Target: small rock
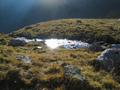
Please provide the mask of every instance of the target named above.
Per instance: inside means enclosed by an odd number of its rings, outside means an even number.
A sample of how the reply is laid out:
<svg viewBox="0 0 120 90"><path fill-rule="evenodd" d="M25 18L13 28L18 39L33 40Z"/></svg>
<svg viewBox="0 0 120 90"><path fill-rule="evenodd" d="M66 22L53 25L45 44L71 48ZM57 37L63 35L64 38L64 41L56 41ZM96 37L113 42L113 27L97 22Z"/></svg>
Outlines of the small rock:
<svg viewBox="0 0 120 90"><path fill-rule="evenodd" d="M81 81L82 82L84 82L85 78L85 77L82 76L81 73L80 69L77 68L71 65L68 65L64 66L64 73L66 77L69 77L77 79Z"/></svg>
<svg viewBox="0 0 120 90"><path fill-rule="evenodd" d="M120 21L120 18L117 20Z"/></svg>
<svg viewBox="0 0 120 90"><path fill-rule="evenodd" d="M78 69L78 68L71 65L67 65L65 66L64 67L65 82L65 90L88 90L86 89L87 87L87 83L88 83L86 79L81 73L80 69Z"/></svg>
<svg viewBox="0 0 120 90"><path fill-rule="evenodd" d="M28 56L19 55L15 58L18 60L23 62L24 63L31 63L32 59Z"/></svg>

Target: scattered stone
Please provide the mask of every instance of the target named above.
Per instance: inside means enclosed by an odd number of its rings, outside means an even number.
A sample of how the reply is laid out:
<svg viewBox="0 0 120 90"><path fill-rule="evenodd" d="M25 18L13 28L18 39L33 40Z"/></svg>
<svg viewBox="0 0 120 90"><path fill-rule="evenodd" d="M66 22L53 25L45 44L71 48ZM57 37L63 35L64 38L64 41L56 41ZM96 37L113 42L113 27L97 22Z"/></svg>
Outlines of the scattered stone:
<svg viewBox="0 0 120 90"><path fill-rule="evenodd" d="M23 62L24 63L31 63L32 60L31 57L22 55L19 55L15 58L18 60Z"/></svg>
<svg viewBox="0 0 120 90"><path fill-rule="evenodd" d="M65 90L88 90L86 89L87 87L86 88L87 83L86 78L82 75L80 69L78 69L78 68L71 65L67 65L65 66L64 67L65 82Z"/></svg>
<svg viewBox="0 0 120 90"><path fill-rule="evenodd" d="M39 38L32 39L28 39L24 37L19 37L21 38L16 38L12 39L9 43L9 45L16 46L24 46L26 44L37 46L43 46L44 44L44 47L46 43L46 46L52 49L56 49L57 48L62 47L66 49L74 49L85 48L89 48L90 44L80 41L73 40L61 39L37 39ZM40 49L42 47L36 47Z"/></svg>
<svg viewBox="0 0 120 90"><path fill-rule="evenodd" d="M111 49L107 49L104 51L102 53L99 57L98 55L97 62L101 63L100 64L100 67L104 68L105 70L110 71L116 67L116 66L120 64L120 49L110 48Z"/></svg>
<svg viewBox="0 0 120 90"><path fill-rule="evenodd" d="M80 41L73 40L61 39L47 39L46 38L45 43L47 46L48 47L52 49L56 49L57 48L62 47L66 49L75 49L84 48L88 48L90 45L87 43Z"/></svg>
<svg viewBox="0 0 120 90"><path fill-rule="evenodd" d="M77 79L81 81L82 82L84 82L85 78L85 76L84 78L81 74L80 68L79 70L78 68L71 65L67 65L65 66L64 67L64 73L66 77L69 77Z"/></svg>
<svg viewBox="0 0 120 90"><path fill-rule="evenodd" d="M65 44L62 46L66 49L74 49L85 48L89 48L91 46L89 44L84 42L78 41L68 41L67 44Z"/></svg>

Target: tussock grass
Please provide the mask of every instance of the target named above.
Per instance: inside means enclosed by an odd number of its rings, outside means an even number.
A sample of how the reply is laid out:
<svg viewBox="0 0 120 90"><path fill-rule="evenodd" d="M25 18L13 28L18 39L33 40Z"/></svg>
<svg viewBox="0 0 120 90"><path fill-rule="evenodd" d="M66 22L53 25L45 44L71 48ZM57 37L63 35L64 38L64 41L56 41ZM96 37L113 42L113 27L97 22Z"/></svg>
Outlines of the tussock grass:
<svg viewBox="0 0 120 90"><path fill-rule="evenodd" d="M17 36L31 38L37 37L44 38L63 38L79 40L86 41L91 43L97 41L103 41L109 43L120 43L120 21L119 21L116 19L64 19L62 20L56 20L47 22L39 23L34 25L28 26L12 33L12 34L9 35L13 37L19 37ZM29 27L31 28L28 28Z"/></svg>
<svg viewBox="0 0 120 90"><path fill-rule="evenodd" d="M29 26L12 33L8 36L5 35L1 36L0 35L0 39L3 39L1 44L0 42L0 90L4 90L9 88L10 90L14 87L17 87L14 89L19 90L19 89L26 90L38 90L38 88L42 90L43 88L47 90L78 90L83 88L79 88L79 81L75 79L68 78L66 79L64 75L63 65L72 65L80 69L83 76L84 75L85 76L87 83L85 83L85 86L83 90L119 90L120 88L120 83L115 79L114 78L112 74L100 69L96 70L91 63L102 53L100 52L93 52L89 50L85 49L72 50L68 50L61 48L57 50L55 50L43 49L42 51L36 50L38 49L33 49L34 45L30 44L22 47L15 47L9 46L3 42L5 41L7 44L9 40L14 37L24 36L30 38L41 36L41 38L64 38L81 40L86 41L91 43L97 41L103 41L106 43L120 43L120 22L115 19L109 19L111 20L105 19L96 19L98 20L92 19L62 19L64 20L51 21ZM22 55L29 56L32 58L32 62L30 64L26 64L16 60L16 55ZM75 88L72 88L72 84L73 86Z"/></svg>
<svg viewBox="0 0 120 90"><path fill-rule="evenodd" d="M86 86L91 90L109 90L110 88L115 89L119 89L120 84L116 81L113 79L112 75L104 71L96 71L92 65L89 63L92 61L101 53L99 52L94 52L87 50L83 49L75 50L70 50L60 49L56 51L47 50L46 53L43 53L39 54L38 52L34 51L28 52L30 51L23 52L21 49L18 53L16 49L16 48L9 47L6 49L2 48L1 50L2 50L1 56L3 56L2 54L9 53L7 52L10 48L11 52L11 55L13 54L14 56L12 56L8 55L5 57L10 61L12 62L8 63L1 63L0 66L0 71L1 69L0 76L1 80L6 80L7 76L8 78L8 73L12 71L12 72L17 69L20 72L17 75L18 75L20 79L18 82L19 84L21 81L21 87L24 88L25 88L25 86L30 88L31 87L35 87L37 88L41 86L42 85L43 88L54 89L54 90L58 89L64 90L65 88L67 89L65 85L67 79L65 79L64 74L63 68L61 65L61 63L65 64L64 63L76 66L77 67L81 70L81 73L85 76L88 83L86 83ZM32 57L32 63L30 64L25 64L18 61L15 58L15 54L16 56L18 54L30 56ZM67 83L69 84L66 84L71 86L70 82L71 83L75 83L78 81L69 79ZM16 77L15 81L18 78L16 75ZM38 83L40 86L36 86ZM9 79L12 80L13 82L13 79ZM12 69L15 68L17 68L16 69ZM8 46L3 46L6 47ZM74 84L77 85L79 84ZM68 85L67 87L69 87ZM88 90L87 88L86 90ZM13 85L14 87L14 84ZM77 86L76 87L77 89Z"/></svg>

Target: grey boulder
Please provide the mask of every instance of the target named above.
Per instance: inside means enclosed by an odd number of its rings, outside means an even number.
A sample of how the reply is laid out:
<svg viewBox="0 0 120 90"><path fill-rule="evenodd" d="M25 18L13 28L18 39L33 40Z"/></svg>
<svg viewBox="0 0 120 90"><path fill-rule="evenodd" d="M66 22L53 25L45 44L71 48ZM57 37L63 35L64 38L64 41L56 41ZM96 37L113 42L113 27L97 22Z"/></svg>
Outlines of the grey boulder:
<svg viewBox="0 0 120 90"><path fill-rule="evenodd" d="M116 66L120 65L120 49L112 48L108 49L106 49L106 50L102 52L100 56L98 56L97 61L98 62L100 63L100 67L104 68L104 69L109 71L113 70Z"/></svg>
<svg viewBox="0 0 120 90"><path fill-rule="evenodd" d="M9 45L14 46L23 46L27 44L25 40L23 39L15 38L10 40Z"/></svg>
<svg viewBox="0 0 120 90"><path fill-rule="evenodd" d="M22 55L19 55L15 58L18 60L24 63L31 63L32 60L31 57Z"/></svg>
<svg viewBox="0 0 120 90"><path fill-rule="evenodd" d="M65 66L64 67L64 71L65 77L69 77L77 79L83 82L85 79L86 78L82 75L81 74L80 68L79 70L78 68L71 65L67 65Z"/></svg>
<svg viewBox="0 0 120 90"><path fill-rule="evenodd" d="M81 74L81 70L76 67L75 67L72 65L65 65L64 68L65 82L65 90L88 90L86 88L88 87L86 86L88 82L87 81L85 77Z"/></svg>

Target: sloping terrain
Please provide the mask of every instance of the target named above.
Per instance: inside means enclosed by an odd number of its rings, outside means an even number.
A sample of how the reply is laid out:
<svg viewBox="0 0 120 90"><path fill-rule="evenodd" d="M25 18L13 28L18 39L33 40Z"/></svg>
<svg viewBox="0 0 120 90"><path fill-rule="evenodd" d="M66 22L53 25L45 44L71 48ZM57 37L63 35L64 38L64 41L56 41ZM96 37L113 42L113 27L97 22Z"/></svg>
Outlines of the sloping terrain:
<svg viewBox="0 0 120 90"><path fill-rule="evenodd" d="M16 37L24 37L31 38L35 37L46 38L64 38L81 40L89 42L100 41L104 41L110 43L120 43L120 21L116 19L62 19L64 20L59 20L46 22L40 23L34 25L28 26L12 33L11 36Z"/></svg>
<svg viewBox="0 0 120 90"><path fill-rule="evenodd" d="M4 42L0 41L0 90L119 90L120 88L120 82L119 76L116 80L116 74L111 71L112 72L107 72L106 70L97 68L96 65L94 66L96 59L101 53L103 51L93 51L89 49L66 49L62 48L56 49L53 50L45 47L41 49L35 47L38 45L34 43L27 44L23 46L15 46L9 45L9 42L12 38L19 37L36 38L34 37L47 38L65 38L77 40L81 40L86 41L91 43L100 41L104 41L104 43L109 43L107 44L115 43L119 43L120 41L120 22L117 20L110 19L112 20L102 19L97 20L93 19L67 19L69 20L48 21L50 22L41 23L34 25L28 26L24 28L12 33L8 35L4 35L2 34L0 35L0 39L4 39ZM26 62L26 61L30 61L31 62Z"/></svg>

